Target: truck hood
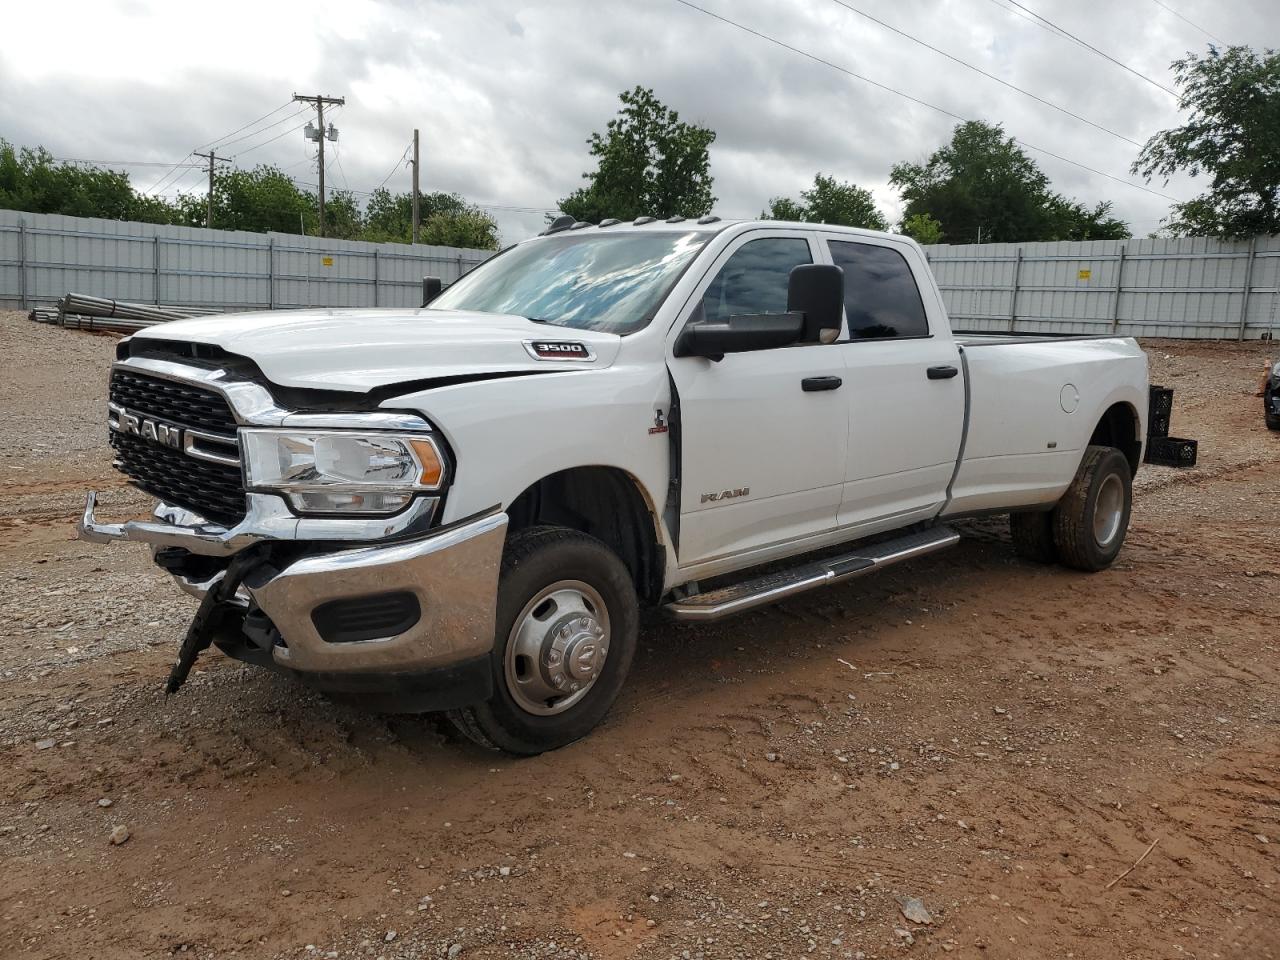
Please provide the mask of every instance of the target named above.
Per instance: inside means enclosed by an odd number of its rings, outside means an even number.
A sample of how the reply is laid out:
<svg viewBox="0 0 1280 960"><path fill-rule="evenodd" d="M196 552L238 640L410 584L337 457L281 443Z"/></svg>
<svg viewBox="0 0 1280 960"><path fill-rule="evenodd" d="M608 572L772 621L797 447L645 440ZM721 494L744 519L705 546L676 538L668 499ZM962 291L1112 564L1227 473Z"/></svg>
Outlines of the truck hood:
<svg viewBox="0 0 1280 960"><path fill-rule="evenodd" d="M364 392L391 384L437 379L458 380L505 375L608 367L617 356L621 338L616 334L539 324L518 316L443 310L389 309L304 309L207 316L155 325L134 335L140 340L161 340L211 344L254 361L272 383L288 387ZM590 359L546 359L536 356L531 344L547 341L586 345Z"/></svg>

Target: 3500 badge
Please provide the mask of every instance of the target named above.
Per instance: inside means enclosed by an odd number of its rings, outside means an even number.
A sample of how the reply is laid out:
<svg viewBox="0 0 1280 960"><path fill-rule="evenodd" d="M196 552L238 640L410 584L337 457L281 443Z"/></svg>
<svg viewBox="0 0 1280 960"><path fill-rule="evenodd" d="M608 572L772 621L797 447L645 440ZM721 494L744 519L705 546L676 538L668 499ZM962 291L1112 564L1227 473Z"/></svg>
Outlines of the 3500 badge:
<svg viewBox="0 0 1280 960"><path fill-rule="evenodd" d="M541 360L564 361L590 361L595 359L594 352L584 343L576 341L524 340L524 348L534 359Z"/></svg>

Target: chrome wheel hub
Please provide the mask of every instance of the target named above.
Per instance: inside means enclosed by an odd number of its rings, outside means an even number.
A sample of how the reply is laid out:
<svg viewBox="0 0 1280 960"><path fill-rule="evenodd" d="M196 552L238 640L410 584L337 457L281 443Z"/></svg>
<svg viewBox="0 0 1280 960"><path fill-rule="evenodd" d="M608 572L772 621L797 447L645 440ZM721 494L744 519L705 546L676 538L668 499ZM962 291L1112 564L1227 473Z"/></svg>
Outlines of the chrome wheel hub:
<svg viewBox="0 0 1280 960"><path fill-rule="evenodd" d="M1124 488L1120 477L1112 472L1104 478L1096 498L1093 515L1093 532L1095 540L1099 547L1105 548L1111 545L1120 533L1124 510Z"/></svg>
<svg viewBox="0 0 1280 960"><path fill-rule="evenodd" d="M560 581L541 590L529 601L516 619L509 637L504 658L505 675L509 692L517 705L529 713L546 716L563 712L581 700L602 674L609 649L609 619L603 600L593 587L580 581Z"/></svg>

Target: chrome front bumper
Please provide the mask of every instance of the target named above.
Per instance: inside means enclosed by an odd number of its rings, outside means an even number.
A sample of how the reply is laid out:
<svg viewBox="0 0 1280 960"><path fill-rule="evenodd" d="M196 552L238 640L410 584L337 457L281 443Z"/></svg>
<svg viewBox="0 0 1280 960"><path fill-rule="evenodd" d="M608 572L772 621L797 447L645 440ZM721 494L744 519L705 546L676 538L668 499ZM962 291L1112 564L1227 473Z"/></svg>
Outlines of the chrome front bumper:
<svg viewBox="0 0 1280 960"><path fill-rule="evenodd" d="M353 548L301 558L262 583L246 582L250 595L281 633L287 643L272 649L273 659L280 667L307 672L421 673L486 654L493 647L498 576L508 519L506 514L498 510L409 541ZM417 598L420 618L404 632L390 637L338 643L324 640L312 612L326 603L396 592L409 592Z"/></svg>
<svg viewBox="0 0 1280 960"><path fill-rule="evenodd" d="M316 552L249 578L239 592L244 607L250 597L279 631L284 643L274 645L269 653L276 666L287 670L318 674L421 674L487 654L493 645L497 585L508 517L498 508L446 527L422 531L436 505L378 521L305 519L264 510L251 493L249 515L232 530L208 522L197 515L161 504L155 511L156 520L103 525L94 519L95 495L90 493L78 530L81 538L93 542L130 541L148 543L155 549L178 547L203 556L226 557L253 545L276 541L292 544L317 540ZM420 612L414 623L396 635L349 642L329 642L323 638L312 615L316 608L327 603L397 592L413 594ZM220 575L202 583L175 577L190 594L203 595ZM259 496L259 501L279 500L273 497Z"/></svg>
<svg viewBox="0 0 1280 960"><path fill-rule="evenodd" d="M247 493L247 515L239 524L230 528L209 522L195 513L162 503L154 510L155 521L130 521L120 524L101 524L95 520L96 493L89 493L76 531L80 539L97 543L109 543L117 541L144 542L155 548L178 547L202 556L229 557L254 544L270 541L364 542L427 532L438 505L437 498L419 498L400 514L390 518L366 519L299 517L290 512L281 498L270 494Z"/></svg>

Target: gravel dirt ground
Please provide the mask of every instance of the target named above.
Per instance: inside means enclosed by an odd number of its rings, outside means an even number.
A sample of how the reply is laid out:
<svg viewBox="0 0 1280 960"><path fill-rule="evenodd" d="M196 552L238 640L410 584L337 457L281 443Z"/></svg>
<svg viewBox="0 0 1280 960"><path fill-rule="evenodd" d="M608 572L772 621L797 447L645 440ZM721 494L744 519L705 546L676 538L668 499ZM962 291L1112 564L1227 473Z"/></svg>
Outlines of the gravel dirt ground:
<svg viewBox="0 0 1280 960"><path fill-rule="evenodd" d="M1015 560L1003 521L970 522L958 549L728 622L698 627L648 620L630 683L606 724L586 741L537 759L515 760L462 743L433 718L365 715L215 654L204 656L186 689L166 699L162 681L194 603L149 564L145 549L76 543L72 527L86 488L101 489L106 515L139 513L147 502L111 472L105 439L105 385L114 339L34 325L18 314L0 314L0 458L0 956L20 958L230 957L871 958L1280 958L1280 435L1267 434L1252 390L1270 344L1147 342L1155 380L1177 388L1173 433L1200 439L1200 466L1187 472L1143 468L1128 543L1113 569L1091 576Z"/></svg>

